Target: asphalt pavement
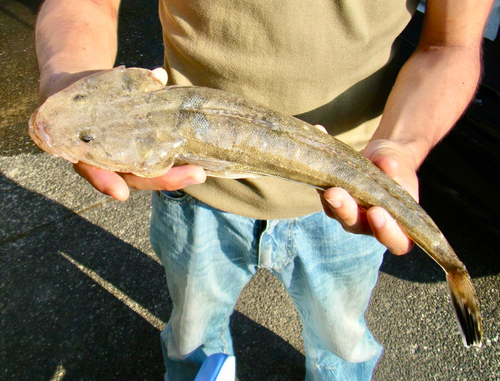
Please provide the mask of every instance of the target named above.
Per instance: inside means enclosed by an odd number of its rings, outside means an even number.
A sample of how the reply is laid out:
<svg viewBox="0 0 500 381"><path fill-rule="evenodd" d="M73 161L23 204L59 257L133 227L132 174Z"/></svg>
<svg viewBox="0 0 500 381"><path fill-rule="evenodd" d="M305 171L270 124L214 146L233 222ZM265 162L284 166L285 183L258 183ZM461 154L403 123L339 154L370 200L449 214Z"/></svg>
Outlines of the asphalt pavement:
<svg viewBox="0 0 500 381"><path fill-rule="evenodd" d="M37 70L33 39L35 15L41 0L0 0L0 182L0 380L161 380L164 370L158 336L172 309L162 268L149 245L148 232L150 209L150 193L134 191L128 202L120 203L99 193L73 172L71 164L39 151L27 134L27 120L37 106ZM454 189L443 185L439 174L427 164L422 171L421 202L441 228L469 269L481 303L484 329L484 347L467 349L462 345L449 300L442 270L417 248L405 257L386 256L367 318L372 331L386 349L373 380L500 380L500 260L499 255L500 231L470 213L465 213L456 200ZM278 281L266 271L260 271L241 295L231 325L235 344L239 380L301 380L304 376L304 351L297 314L289 298ZM162 65L161 29L156 14L156 1L122 0L118 64L151 68ZM437 149L430 160L448 160L451 167L461 164L460 171L475 173L474 169L459 161L463 155L444 143L443 149Z"/></svg>

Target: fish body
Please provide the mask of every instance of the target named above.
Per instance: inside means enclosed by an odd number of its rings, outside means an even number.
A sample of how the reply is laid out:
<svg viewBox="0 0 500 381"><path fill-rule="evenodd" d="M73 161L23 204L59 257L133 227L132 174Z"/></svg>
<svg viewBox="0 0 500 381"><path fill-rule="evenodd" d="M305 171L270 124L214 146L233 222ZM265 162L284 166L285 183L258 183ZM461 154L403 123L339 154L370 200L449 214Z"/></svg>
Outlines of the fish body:
<svg viewBox="0 0 500 381"><path fill-rule="evenodd" d="M445 271L452 301L464 344L480 346L482 333L479 305L469 274L439 229L429 216L408 193L372 163L349 146L299 119L281 114L225 91L201 87L165 86L146 69L117 67L85 78L49 98L31 117L29 127L31 138L45 151L73 162L81 161L96 167L118 172L128 172L144 177L159 177L173 166L185 164L201 165L209 176L240 178L252 176L270 176L306 184L322 190L337 186L346 189L362 208L381 206L396 220L406 234L441 266Z"/></svg>

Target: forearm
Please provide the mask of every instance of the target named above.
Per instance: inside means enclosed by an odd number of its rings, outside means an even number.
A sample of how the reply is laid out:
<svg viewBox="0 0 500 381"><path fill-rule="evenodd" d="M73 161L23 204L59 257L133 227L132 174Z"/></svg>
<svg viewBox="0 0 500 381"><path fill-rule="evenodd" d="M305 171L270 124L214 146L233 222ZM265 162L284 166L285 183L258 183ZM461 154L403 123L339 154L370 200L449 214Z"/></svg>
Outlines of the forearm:
<svg viewBox="0 0 500 381"><path fill-rule="evenodd" d="M418 48L401 70L386 105L381 122L372 139L389 145L394 144L397 150L405 156L403 159L412 170L416 171L429 152L446 134L461 116L473 97L481 74L481 49L483 31L493 0L427 0L424 22Z"/></svg>
<svg viewBox="0 0 500 381"><path fill-rule="evenodd" d="M419 48L402 68L387 102L381 122L372 139L386 139L405 146L414 170L418 169L430 150L445 136L464 112L474 95L480 76L480 49L468 47L435 47L425 46Z"/></svg>
<svg viewBox="0 0 500 381"><path fill-rule="evenodd" d="M40 73L40 96L42 100L53 93L62 89L72 81L89 72L113 67L117 49L117 19L119 0L104 0L100 1L82 0L47 0L41 8L36 25L36 50Z"/></svg>

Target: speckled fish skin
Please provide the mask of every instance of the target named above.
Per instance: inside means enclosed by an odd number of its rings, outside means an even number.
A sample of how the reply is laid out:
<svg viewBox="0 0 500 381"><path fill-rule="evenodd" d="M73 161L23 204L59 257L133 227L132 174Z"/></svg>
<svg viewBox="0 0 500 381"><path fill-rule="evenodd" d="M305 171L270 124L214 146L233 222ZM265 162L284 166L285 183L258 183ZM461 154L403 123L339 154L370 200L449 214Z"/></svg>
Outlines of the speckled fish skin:
<svg viewBox="0 0 500 381"><path fill-rule="evenodd" d="M73 162L80 161L101 168L118 172L128 172L145 177L159 176L175 165L196 164L205 168L209 176L240 178L253 175L272 176L306 184L324 190L334 186L346 189L362 207L380 206L390 213L408 236L436 261L445 271L452 301L464 344L480 346L482 333L479 305L471 279L466 269L434 222L409 194L358 152L329 135L298 119L283 115L224 91L198 87L164 86L146 69L117 67L85 78L49 98L31 117L29 127L31 138L45 151Z"/></svg>

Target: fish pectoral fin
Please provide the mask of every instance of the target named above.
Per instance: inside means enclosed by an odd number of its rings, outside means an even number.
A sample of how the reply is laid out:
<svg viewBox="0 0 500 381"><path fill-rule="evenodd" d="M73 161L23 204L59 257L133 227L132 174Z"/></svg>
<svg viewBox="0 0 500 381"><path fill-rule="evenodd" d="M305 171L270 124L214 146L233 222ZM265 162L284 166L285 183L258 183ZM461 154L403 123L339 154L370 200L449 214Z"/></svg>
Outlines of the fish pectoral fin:
<svg viewBox="0 0 500 381"><path fill-rule="evenodd" d="M163 160L155 160L153 161L149 160L145 160L141 163L136 163L138 170L131 173L139 177L150 178L160 177L169 171L172 167L174 163L174 158L167 158Z"/></svg>
<svg viewBox="0 0 500 381"><path fill-rule="evenodd" d="M144 136L142 137L137 137L134 143L135 152L136 152L139 159L136 164L139 169L137 172L142 174L138 176L151 178L160 176L166 173L175 164L177 153L177 148L182 144L182 140L173 141L159 145L155 143L153 139Z"/></svg>
<svg viewBox="0 0 500 381"><path fill-rule="evenodd" d="M177 158L175 165L179 165L188 164L201 166L206 172L207 176L230 179L256 178L261 177L261 175L238 168L235 164L226 161L220 160L202 158L190 155L182 155Z"/></svg>

